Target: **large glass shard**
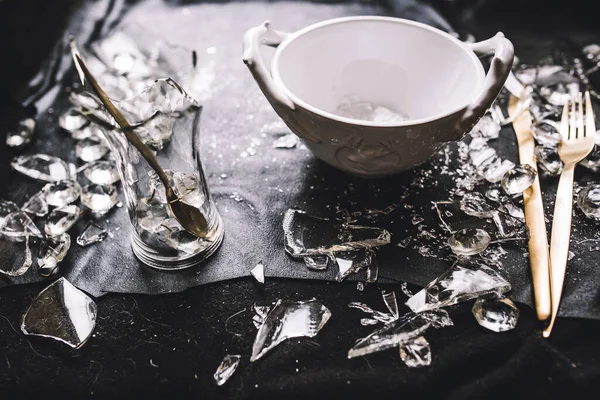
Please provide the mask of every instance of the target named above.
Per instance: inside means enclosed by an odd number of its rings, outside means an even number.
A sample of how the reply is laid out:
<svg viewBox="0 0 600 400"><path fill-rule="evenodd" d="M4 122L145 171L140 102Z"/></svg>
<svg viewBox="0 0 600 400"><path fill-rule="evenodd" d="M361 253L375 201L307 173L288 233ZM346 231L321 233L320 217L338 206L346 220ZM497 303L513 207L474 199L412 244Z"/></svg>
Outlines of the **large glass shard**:
<svg viewBox="0 0 600 400"><path fill-rule="evenodd" d="M264 268L262 261L261 261L250 271L252 276L260 283L263 284L265 283Z"/></svg>
<svg viewBox="0 0 600 400"><path fill-rule="evenodd" d="M76 240L78 245L83 247L86 246L103 241L108 235L108 231L104 228L98 225L94 222L90 221L85 227Z"/></svg>
<svg viewBox="0 0 600 400"><path fill-rule="evenodd" d="M115 162L111 160L99 160L89 164L83 171L84 176L90 181L95 184L100 185L111 185L119 181L120 178L117 170Z"/></svg>
<svg viewBox="0 0 600 400"><path fill-rule="evenodd" d="M85 162L89 162L98 160L108 153L109 149L107 145L101 141L97 140L94 138L87 138L77 142L75 149L76 156L80 159Z"/></svg>
<svg viewBox="0 0 600 400"><path fill-rule="evenodd" d="M21 248L16 248L16 246L20 246L20 243L14 243L6 241L0 241L0 258L1 262L0 267L0 274L12 277L20 276L26 273L32 265L32 252L30 246L30 236L28 235L24 237L25 243L24 256L20 258ZM17 255L16 259L12 258L13 255Z"/></svg>
<svg viewBox="0 0 600 400"><path fill-rule="evenodd" d="M390 240L390 232L380 228L343 224L343 223L309 215L299 210L290 209L286 212L283 222L285 249L292 257L300 258L308 256L327 255L333 256L333 253L372 248L389 244Z"/></svg>
<svg viewBox="0 0 600 400"><path fill-rule="evenodd" d="M11 165L13 169L34 179L50 182L55 182L67 179L70 177L70 169L67 163L60 158L43 154L20 156L12 160Z"/></svg>
<svg viewBox="0 0 600 400"><path fill-rule="evenodd" d="M312 270L321 271L326 270L328 265L329 259L329 257L325 256L321 257L304 257L303 259L306 266L308 268Z"/></svg>
<svg viewBox="0 0 600 400"><path fill-rule="evenodd" d="M453 322L450 317L448 312L444 309L435 309L433 310L427 311L420 313L421 316L430 322L431 326L437 329L449 326L454 326Z"/></svg>
<svg viewBox="0 0 600 400"><path fill-rule="evenodd" d="M354 346L348 353L348 358L352 358L362 356L408 343L420 336L429 328L430 322L418 314L408 313L398 319L391 322L376 330L364 338L358 340Z"/></svg>
<svg viewBox="0 0 600 400"><path fill-rule="evenodd" d="M242 355L230 355L226 355L214 374L214 379L218 386L222 386L234 373L238 366Z"/></svg>
<svg viewBox="0 0 600 400"><path fill-rule="evenodd" d="M501 182L501 184L506 193L511 196L520 194L532 185L535 179L537 173L529 164L517 165L511 170L506 173Z"/></svg>
<svg viewBox="0 0 600 400"><path fill-rule="evenodd" d="M548 174L553 176L560 175L563 169L563 163L558 154L556 150L551 148L540 146L536 146L535 151L535 156L539 167Z"/></svg>
<svg viewBox="0 0 600 400"><path fill-rule="evenodd" d="M370 315L370 319L372 319L382 323L387 324L397 319L395 316L390 313L386 313L375 310L363 303L357 302L352 302L348 304L348 308L355 308L360 310Z"/></svg>
<svg viewBox="0 0 600 400"><path fill-rule="evenodd" d="M384 302L390 313L394 318L394 319L398 319L399 318L399 314L396 296L394 292L382 292L382 294Z"/></svg>
<svg viewBox="0 0 600 400"><path fill-rule="evenodd" d="M6 133L6 142L7 146L11 147L16 148L22 147L31 142L33 136L36 123L33 118L26 118L26 119L19 121L16 128L11 130Z"/></svg>
<svg viewBox="0 0 600 400"><path fill-rule="evenodd" d="M81 211L77 205L68 205L67 206L53 210L47 218L44 228L45 234L51 237L60 235L68 231L77 221L81 214Z"/></svg>
<svg viewBox="0 0 600 400"><path fill-rule="evenodd" d="M407 367L412 368L419 368L429 366L432 359L430 346L428 342L422 335L411 341L400 346L400 357Z"/></svg>
<svg viewBox="0 0 600 400"><path fill-rule="evenodd" d="M0 224L1 226L3 222L6 217L7 216L12 213L19 211L19 208L14 202L6 200L0 199Z"/></svg>
<svg viewBox="0 0 600 400"><path fill-rule="evenodd" d="M39 217L43 217L48 213L49 209L45 196L43 192L39 192L34 195L23 205L22 210L27 213L35 215Z"/></svg>
<svg viewBox="0 0 600 400"><path fill-rule="evenodd" d="M97 311L96 303L88 296L65 279L61 277L40 292L30 305L22 320L21 329L24 334L50 338L64 343L76 349L84 345L91 335L96 323Z"/></svg>
<svg viewBox="0 0 600 400"><path fill-rule="evenodd" d="M495 210L486 200L482 194L477 192L470 192L464 194L460 201L460 209L466 214L480 218L487 218L492 217Z"/></svg>
<svg viewBox="0 0 600 400"><path fill-rule="evenodd" d="M31 236L39 238L42 238L42 234L40 231L28 215L23 212L14 212L7 215L0 226L0 234L9 240L22 242L27 238Z"/></svg>
<svg viewBox="0 0 600 400"><path fill-rule="evenodd" d="M487 248L491 240L490 236L484 229L463 229L452 234L448 240L448 244L453 253L460 256L469 256L483 253Z"/></svg>
<svg viewBox="0 0 600 400"><path fill-rule="evenodd" d="M104 185L90 184L83 187L81 194L81 203L88 208L97 216L107 213L111 208L117 204L118 200L118 195L116 187L113 185Z"/></svg>
<svg viewBox="0 0 600 400"><path fill-rule="evenodd" d="M405 303L413 312L422 312L452 305L489 294L500 295L507 292L511 289L511 285L502 275L500 271L501 266L499 262L495 263L481 258L474 259L459 259L448 270L428 284L425 288L418 292Z"/></svg>
<svg viewBox="0 0 600 400"><path fill-rule="evenodd" d="M507 298L493 298L489 299L481 298L476 300L475 304L473 305L472 312L479 324L485 328L495 332L502 332L514 329L518 321L519 315L519 310L511 300Z"/></svg>
<svg viewBox="0 0 600 400"><path fill-rule="evenodd" d="M508 160L503 160L500 164L496 165L492 168L487 168L484 172L484 177L488 182L492 183L496 183L501 181L508 172L516 166L512 161Z"/></svg>
<svg viewBox="0 0 600 400"><path fill-rule="evenodd" d="M362 251L337 253L335 256L335 260L338 267L338 272L335 279L340 282L350 275L359 271L365 267L370 266L374 257L373 251L367 250Z"/></svg>
<svg viewBox="0 0 600 400"><path fill-rule="evenodd" d="M315 337L331 316L330 310L317 300L313 299L306 301L298 301L298 302L278 300L272 308L257 333L253 346L251 360L252 362L257 360L286 339L297 337Z"/></svg>
<svg viewBox="0 0 600 400"><path fill-rule="evenodd" d="M577 204L579 208L586 216L586 217L600 221L600 184L590 184L579 192L577 196Z"/></svg>
<svg viewBox="0 0 600 400"><path fill-rule="evenodd" d="M64 180L59 182L46 184L42 189L43 192L46 199L47 204L59 208L71 203L78 199L81 193L81 187L75 180Z"/></svg>
<svg viewBox="0 0 600 400"><path fill-rule="evenodd" d="M39 271L40 275L48 277L55 274L58 270L58 265L64 258L68 252L71 244L70 234L64 233L54 237L50 237L43 241L39 249L38 260Z"/></svg>

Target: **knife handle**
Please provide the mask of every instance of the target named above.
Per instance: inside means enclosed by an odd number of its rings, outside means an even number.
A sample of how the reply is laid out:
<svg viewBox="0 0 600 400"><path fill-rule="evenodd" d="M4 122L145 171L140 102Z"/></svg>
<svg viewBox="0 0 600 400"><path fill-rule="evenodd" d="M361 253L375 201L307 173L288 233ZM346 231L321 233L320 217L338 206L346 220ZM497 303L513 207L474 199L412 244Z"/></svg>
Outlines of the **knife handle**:
<svg viewBox="0 0 600 400"><path fill-rule="evenodd" d="M533 284L537 316L539 320L545 320L550 317L551 311L550 276L549 255L548 243L542 197L538 175L536 175L533 185L523 192L524 206L524 211L527 225L529 229L530 237L528 245L531 271Z"/></svg>

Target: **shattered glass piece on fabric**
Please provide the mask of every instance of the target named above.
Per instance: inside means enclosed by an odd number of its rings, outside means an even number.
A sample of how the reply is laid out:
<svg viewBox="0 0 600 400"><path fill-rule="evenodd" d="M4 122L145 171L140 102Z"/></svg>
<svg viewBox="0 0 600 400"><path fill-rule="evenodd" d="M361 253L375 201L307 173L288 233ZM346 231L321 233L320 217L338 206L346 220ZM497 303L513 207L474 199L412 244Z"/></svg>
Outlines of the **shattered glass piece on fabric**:
<svg viewBox="0 0 600 400"><path fill-rule="evenodd" d="M490 236L484 229L463 229L456 232L449 237L448 244L453 253L460 256L469 256L483 253L487 248L491 240Z"/></svg>
<svg viewBox="0 0 600 400"><path fill-rule="evenodd" d="M331 316L330 310L317 300L313 299L306 301L285 301L279 300L272 308L257 333L253 346L251 360L253 362L257 360L286 339L298 337L313 337L317 335L321 329L327 322Z"/></svg>
<svg viewBox="0 0 600 400"><path fill-rule="evenodd" d="M348 304L348 308L353 308L358 309L365 313L370 314L370 318L375 320L384 324L390 323L396 319L394 315L378 311L373 309L367 305L363 303L359 302L352 302Z"/></svg>
<svg viewBox="0 0 600 400"><path fill-rule="evenodd" d="M336 276L336 280L339 282L349 275L350 275L354 260L350 259L345 259L340 257L336 257L336 263L338 267L338 272Z"/></svg>
<svg viewBox="0 0 600 400"><path fill-rule="evenodd" d="M477 123L471 131L470 135L474 137L481 137L487 139L498 139L501 128L500 124L495 121L490 114L483 116Z"/></svg>
<svg viewBox="0 0 600 400"><path fill-rule="evenodd" d="M70 132L72 138L77 141L90 140L97 142L102 142L104 139L104 134L102 128L96 124L90 124L85 126L81 129ZM87 157L91 154L86 154Z"/></svg>
<svg viewBox="0 0 600 400"><path fill-rule="evenodd" d="M264 284L265 282L264 270L264 266L262 261L260 261L250 272L251 274L259 283Z"/></svg>
<svg viewBox="0 0 600 400"><path fill-rule="evenodd" d="M45 197L47 204L51 206L60 208L76 201L79 197L81 193L81 188L77 181L71 180L63 180L58 182L46 184L42 189L42 191Z"/></svg>
<svg viewBox="0 0 600 400"><path fill-rule="evenodd" d="M95 302L83 292L75 287L62 276L40 292L32 302L22 319L21 329L24 334L50 338L66 344L75 349L81 348L90 337L95 327L97 314L97 307Z"/></svg>
<svg viewBox="0 0 600 400"><path fill-rule="evenodd" d="M34 179L50 182L54 182L69 179L70 175L70 169L67 163L60 158L43 154L37 154L33 155L26 155L17 157L12 160L11 163L12 168L25 175Z"/></svg>
<svg viewBox="0 0 600 400"><path fill-rule="evenodd" d="M96 243L103 241L108 235L108 231L104 228L98 225L93 221L89 221L84 228L77 238L76 241L78 245L84 247Z"/></svg>
<svg viewBox="0 0 600 400"><path fill-rule="evenodd" d="M36 124L36 121L32 118L27 118L18 122L18 126L13 129L9 130L6 134L6 142L7 146L15 148L19 148L24 146L30 143L33 137L34 132Z"/></svg>
<svg viewBox="0 0 600 400"><path fill-rule="evenodd" d="M551 148L540 146L535 146L535 155L538 166L544 171L550 175L555 176L560 175L563 169L563 163L558 154L556 150Z"/></svg>
<svg viewBox="0 0 600 400"><path fill-rule="evenodd" d="M89 124L89 119L87 118L74 108L71 108L65 113L59 117L59 126L66 131L71 132L82 130L85 126Z"/></svg>
<svg viewBox="0 0 600 400"><path fill-rule="evenodd" d="M254 305L253 307L255 314L253 317L253 322L256 328L259 329L265 321L267 316L270 311L272 307L268 306L262 306Z"/></svg>
<svg viewBox="0 0 600 400"><path fill-rule="evenodd" d="M485 328L495 332L502 332L511 330L515 328L519 317L519 311L515 304L508 298L494 298L490 299L484 298L478 298L472 307L472 312L479 324Z"/></svg>
<svg viewBox="0 0 600 400"><path fill-rule="evenodd" d="M373 261L367 268L367 270L366 279L367 283L373 283L377 282L379 269L378 267L378 263Z"/></svg>
<svg viewBox="0 0 600 400"><path fill-rule="evenodd" d="M492 206L488 204L486 200L482 194L477 192L470 192L464 194L460 201L460 209L466 214L480 218L488 218L492 217L495 210Z"/></svg>
<svg viewBox="0 0 600 400"><path fill-rule="evenodd" d="M522 220L515 218L509 214L501 212L496 212L492 218L497 230L497 237L502 238L521 238L525 239L529 236L529 231L527 227Z"/></svg>
<svg viewBox="0 0 600 400"><path fill-rule="evenodd" d="M503 179L507 172L514 168L515 164L511 161L505 159L498 165L493 168L489 168L485 170L484 175L484 179L491 183L495 183L499 182Z"/></svg>
<svg viewBox="0 0 600 400"><path fill-rule="evenodd" d="M84 176L91 182L98 185L110 185L115 183L119 181L120 177L114 161L112 160L98 160L89 164L83 171Z"/></svg>
<svg viewBox="0 0 600 400"><path fill-rule="evenodd" d="M314 257L304 257L303 259L306 266L308 268L311 270L320 271L326 270L329 262L329 257L325 256L316 256Z"/></svg>
<svg viewBox="0 0 600 400"><path fill-rule="evenodd" d="M44 217L49 211L49 209L44 193L40 191L34 195L23 205L22 210L27 213L35 215L39 217Z"/></svg>
<svg viewBox="0 0 600 400"><path fill-rule="evenodd" d="M309 215L299 210L290 209L285 214L283 224L285 247L286 252L295 258L320 255L332 255L333 253L344 252L362 249L368 249L385 245L390 243L390 233L384 229L373 227L343 224L343 223Z"/></svg>
<svg viewBox="0 0 600 400"><path fill-rule="evenodd" d="M0 235L12 241L17 241L21 242L31 236L39 238L43 237L41 232L27 214L23 212L17 211L7 215L0 226Z"/></svg>
<svg viewBox="0 0 600 400"><path fill-rule="evenodd" d="M430 345L428 341L422 336L420 336L400 346L400 357L407 367L412 368L419 368L429 366L432 359Z"/></svg>
<svg viewBox="0 0 600 400"><path fill-rule="evenodd" d="M477 259L459 259L445 272L408 300L405 304L414 312L420 312L432 310L452 305L475 298L490 294L500 295L507 292L511 289L511 285L502 275L499 262L494 263L478 257Z"/></svg>
<svg viewBox="0 0 600 400"><path fill-rule="evenodd" d="M103 141L99 141L92 138L87 138L77 142L75 149L76 156L80 159L85 162L90 162L98 160L105 156L109 152L109 148Z"/></svg>
<svg viewBox="0 0 600 400"><path fill-rule="evenodd" d="M297 136L292 133L288 133L282 136L281 136L274 141L272 147L276 149L292 149L296 147L299 141Z"/></svg>
<svg viewBox="0 0 600 400"><path fill-rule="evenodd" d="M580 210L584 213L586 217L599 221L600 221L600 184L590 184L584 188L578 193L577 198L577 204Z"/></svg>
<svg viewBox="0 0 600 400"><path fill-rule="evenodd" d="M535 179L537 173L529 164L523 164L514 167L512 170L508 171L502 180L501 184L506 193L511 196L520 194L532 185Z"/></svg>
<svg viewBox="0 0 600 400"><path fill-rule="evenodd" d="M338 272L335 279L340 282L352 274L357 272L371 264L375 256L373 252L367 249L363 251L337 253L335 256L335 260L338 267Z"/></svg>
<svg viewBox="0 0 600 400"><path fill-rule="evenodd" d="M358 340L354 346L348 351L348 358L352 358L362 356L406 344L420 336L430 327L430 323L419 314L407 313L400 318L384 325L367 336Z"/></svg>
<svg viewBox="0 0 600 400"><path fill-rule="evenodd" d="M523 209L515 205L510 199L506 199L506 201L502 203L502 206L510 216L514 218L524 222L525 221L525 217Z"/></svg>
<svg viewBox="0 0 600 400"><path fill-rule="evenodd" d="M53 210L48 216L45 223L44 230L46 234L51 237L60 235L68 231L77 221L81 215L81 211L77 205L68 205L67 206Z"/></svg>
<svg viewBox="0 0 600 400"><path fill-rule="evenodd" d="M0 274L12 277L20 276L25 274L33 264L32 253L30 246L30 236L26 235L24 240L25 244L24 255L21 260L20 254L23 253L20 248L16 249L14 247L21 244L5 241L0 241L0 257L1 261L0 268ZM8 260L4 257L10 255L18 255L16 260L12 258Z"/></svg>
<svg viewBox="0 0 600 400"><path fill-rule="evenodd" d="M410 236L407 237L399 241L397 244L398 247L405 248L409 245L412 240L412 237Z"/></svg>
<svg viewBox="0 0 600 400"><path fill-rule="evenodd" d="M113 185L104 185L90 184L82 187L81 198L81 203L92 211L97 216L107 213L111 208L117 204L118 200L118 195L116 187Z"/></svg>
<svg viewBox="0 0 600 400"><path fill-rule="evenodd" d="M231 355L227 354L224 358L218 367L213 377L217 385L221 386L233 375L237 368L241 359L241 355Z"/></svg>
<svg viewBox="0 0 600 400"><path fill-rule="evenodd" d="M413 293L408 289L408 285L407 282L402 282L400 285L401 291L409 298L413 296Z"/></svg>
<svg viewBox="0 0 600 400"><path fill-rule="evenodd" d="M368 318L361 318L360 322L362 326L370 326L379 324L381 322L374 319Z"/></svg>
<svg viewBox="0 0 600 400"><path fill-rule="evenodd" d="M433 328L439 329L444 327L453 326L454 324L448 313L445 309L439 308L434 310L426 311L419 314L430 323Z"/></svg>
<svg viewBox="0 0 600 400"><path fill-rule="evenodd" d="M64 258L67 254L71 244L71 239L69 233L64 233L53 237L49 237L42 241L38 255L38 270L41 275L47 277L54 275L58 272L58 265Z"/></svg>
<svg viewBox="0 0 600 400"><path fill-rule="evenodd" d="M382 292L382 296L385 304L390 313L394 318L394 319L398 319L399 318L399 314L397 301L396 297L395 292L384 292L386 291Z"/></svg>
<svg viewBox="0 0 600 400"><path fill-rule="evenodd" d="M0 199L0 227L5 219L9 214L20 211L19 210L19 208L14 202L6 200Z"/></svg>

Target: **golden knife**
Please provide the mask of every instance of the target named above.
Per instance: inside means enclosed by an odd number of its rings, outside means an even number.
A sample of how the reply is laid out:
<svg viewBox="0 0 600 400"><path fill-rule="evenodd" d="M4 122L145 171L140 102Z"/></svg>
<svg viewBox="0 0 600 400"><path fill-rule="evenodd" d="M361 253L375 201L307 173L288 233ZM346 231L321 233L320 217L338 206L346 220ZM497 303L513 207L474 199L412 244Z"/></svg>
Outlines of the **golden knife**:
<svg viewBox="0 0 600 400"><path fill-rule="evenodd" d="M528 245L535 301L536 312L539 320L545 320L549 318L551 313L550 270L549 251L541 189L538 175L536 175L533 185L523 192L525 220L529 229L530 237ZM537 172L537 167L534 154L535 144L532 129L532 119L527 106L523 108L523 103L528 95L523 91L520 98L511 93L508 108L509 116L513 119L512 123L514 128L518 144L520 164L528 164Z"/></svg>

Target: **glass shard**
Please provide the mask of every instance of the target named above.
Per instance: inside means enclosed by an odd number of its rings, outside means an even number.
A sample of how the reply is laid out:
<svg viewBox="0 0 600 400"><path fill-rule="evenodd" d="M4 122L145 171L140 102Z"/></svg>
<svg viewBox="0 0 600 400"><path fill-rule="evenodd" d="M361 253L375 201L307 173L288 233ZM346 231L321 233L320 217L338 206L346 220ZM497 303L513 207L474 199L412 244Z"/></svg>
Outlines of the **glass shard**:
<svg viewBox="0 0 600 400"><path fill-rule="evenodd" d="M64 233L54 237L50 237L43 241L40 247L38 257L38 266L40 275L47 277L54 275L58 272L58 265L64 258L68 252L71 244L70 234Z"/></svg>
<svg viewBox="0 0 600 400"><path fill-rule="evenodd" d="M60 158L43 154L35 154L37 155L19 156L12 160L11 164L12 168L21 173L34 179L50 182L54 182L69 179L70 175L70 169L67 163Z"/></svg>
<svg viewBox="0 0 600 400"><path fill-rule="evenodd" d="M6 133L6 142L7 146L11 147L16 148L22 147L31 142L33 136L36 123L33 118L26 118L26 119L19 121L18 125L15 129L11 130Z"/></svg>
<svg viewBox="0 0 600 400"><path fill-rule="evenodd" d="M45 197L47 204L51 206L60 208L77 200L81 193L81 187L75 180L64 180L58 182L46 184L42 189L42 191Z"/></svg>
<svg viewBox="0 0 600 400"><path fill-rule="evenodd" d="M3 222L6 217L7 216L12 213L19 211L19 208L14 202L6 200L0 199L0 224L1 226Z"/></svg>
<svg viewBox="0 0 600 400"><path fill-rule="evenodd" d="M490 294L499 295L508 292L511 288L510 283L501 275L499 262L493 263L478 257L477 259L460 259L454 263L452 267L431 282L423 289L410 298L405 304L414 312L422 312L452 305L475 298Z"/></svg>
<svg viewBox="0 0 600 400"><path fill-rule="evenodd" d="M338 272L336 276L336 279L339 283L350 275L359 271L365 267L370 266L375 255L370 250L364 250L366 251L346 252L336 254L335 260L338 267Z"/></svg>
<svg viewBox="0 0 600 400"><path fill-rule="evenodd" d="M40 292L30 305L22 320L21 329L24 334L50 338L64 343L76 349L84 345L91 335L96 323L97 311L96 303L88 296L65 279L61 277Z"/></svg>
<svg viewBox="0 0 600 400"><path fill-rule="evenodd" d="M398 247L405 248L409 245L412 239L412 237L410 236L407 237L399 241L397 244Z"/></svg>
<svg viewBox="0 0 600 400"><path fill-rule="evenodd" d="M369 283L373 283L377 281L378 277L378 265L376 262L372 262L367 268L367 272L366 281Z"/></svg>
<svg viewBox="0 0 600 400"><path fill-rule="evenodd" d="M218 386L222 385L233 375L239 364L242 355L230 355L226 355L214 374L214 379Z"/></svg>
<svg viewBox="0 0 600 400"><path fill-rule="evenodd" d="M500 164L495 166L491 168L486 169L484 173L484 177L487 181L491 183L495 183L499 182L503 179L507 172L514 168L515 164L509 160L503 160Z"/></svg>
<svg viewBox="0 0 600 400"><path fill-rule="evenodd" d="M353 348L348 351L348 358L352 358L369 354L405 344L422 335L429 327L430 323L419 314L409 313L398 319L386 324L369 335L357 341Z"/></svg>
<svg viewBox="0 0 600 400"><path fill-rule="evenodd" d="M343 223L309 215L299 210L290 209L286 212L283 222L285 248L287 253L296 258L301 257L321 255L322 256L329 255L333 257L333 253L373 248L390 243L390 235L388 231L379 228L344 224Z"/></svg>
<svg viewBox="0 0 600 400"><path fill-rule="evenodd" d="M514 329L518 321L519 315L519 310L511 300L507 298L491 298L493 299L480 298L473 304L472 312L479 324L485 328L495 332L502 332Z"/></svg>
<svg viewBox="0 0 600 400"><path fill-rule="evenodd" d="M108 235L108 231L104 228L98 225L94 221L89 221L81 233L76 240L78 245L83 247L92 244L103 241Z"/></svg>
<svg viewBox="0 0 600 400"><path fill-rule="evenodd" d="M556 176L561 174L563 167L563 163L558 154L556 150L551 148L540 146L536 146L535 151L535 155L537 162L538 166L544 171L550 175Z"/></svg>
<svg viewBox="0 0 600 400"><path fill-rule="evenodd" d="M586 216L586 217L600 221L600 184L590 184L584 188L578 193L577 198L577 204L579 208Z"/></svg>
<svg viewBox="0 0 600 400"><path fill-rule="evenodd" d="M468 215L474 216L480 218L488 218L492 217L495 210L492 206L488 204L486 200L482 194L477 192L470 192L464 194L460 201L460 209Z"/></svg>
<svg viewBox="0 0 600 400"><path fill-rule="evenodd" d="M109 152L109 148L105 143L94 138L87 138L77 142L75 149L75 153L78 158L85 162L89 162L98 160Z"/></svg>
<svg viewBox="0 0 600 400"><path fill-rule="evenodd" d="M272 147L278 149L291 149L296 147L298 142L298 138L295 134L291 133L288 133L282 136L281 136L274 141Z"/></svg>
<svg viewBox="0 0 600 400"><path fill-rule="evenodd" d="M471 228L467 229L463 229L454 233L448 240L448 244L453 253L460 256L469 256L482 253L486 250L491 240L490 236L484 229L474 229Z"/></svg>
<svg viewBox="0 0 600 400"><path fill-rule="evenodd" d="M376 319L365 318L361 318L360 322L362 326L369 326L379 324L380 321L374 320Z"/></svg>
<svg viewBox="0 0 600 400"><path fill-rule="evenodd" d="M262 261L261 261L250 271L252 276L260 283L263 284L265 283L264 268Z"/></svg>
<svg viewBox="0 0 600 400"><path fill-rule="evenodd" d="M0 226L0 234L9 240L22 242L27 238L31 236L39 238L42 238L42 234L40 231L28 215L23 212L14 212L7 215Z"/></svg>
<svg viewBox="0 0 600 400"><path fill-rule="evenodd" d="M484 115L477 123L471 131L470 135L474 137L481 137L487 139L494 139L498 138L500 133L501 127L490 115Z"/></svg>
<svg viewBox="0 0 600 400"><path fill-rule="evenodd" d="M399 314L396 296L394 292L387 292L383 291L382 294L384 302L391 315L396 319L400 318L399 317Z"/></svg>
<svg viewBox="0 0 600 400"><path fill-rule="evenodd" d="M437 329L454 325L450 317L448 312L444 309L438 308L440 309L436 309L419 313L424 318L429 322L430 322L431 326Z"/></svg>
<svg viewBox="0 0 600 400"><path fill-rule="evenodd" d="M532 185L537 174L535 170L529 164L524 164L513 167L514 168L506 173L501 182L503 188L507 194L512 196L520 194Z"/></svg>
<svg viewBox="0 0 600 400"><path fill-rule="evenodd" d="M116 187L113 185L104 185L90 184L83 187L81 194L81 203L92 211L96 215L102 215L109 211L112 207L116 205L118 201L118 195Z"/></svg>
<svg viewBox="0 0 600 400"><path fill-rule="evenodd" d="M45 223L44 230L46 234L51 237L60 235L68 231L77 221L81 215L81 211L77 205L68 205L67 206L53 210L48 216Z"/></svg>
<svg viewBox="0 0 600 400"><path fill-rule="evenodd" d="M535 123L532 130L535 139L537 143L545 147L556 148L561 141L561 138L556 122L551 120L543 120Z"/></svg>
<svg viewBox="0 0 600 400"><path fill-rule="evenodd" d="M32 214L41 217L45 216L49 212L49 208L47 203L46 198L43 192L39 192L34 195L23 205L22 210L23 211L29 214Z"/></svg>
<svg viewBox="0 0 600 400"><path fill-rule="evenodd" d="M326 256L322 257L314 256L316 257L304 257L303 259L306 266L308 268L312 270L321 271L326 270L328 265L329 259L330 258Z"/></svg>
<svg viewBox="0 0 600 400"><path fill-rule="evenodd" d="M429 343L423 336L420 336L400 346L400 357L407 367L412 368L419 368L429 366L431 363L431 351Z"/></svg>
<svg viewBox="0 0 600 400"><path fill-rule="evenodd" d="M297 337L315 337L331 316L331 311L317 300L313 299L306 301L286 301L278 300L269 313L257 333L253 346L251 360L252 362L257 360L286 339Z"/></svg>
<svg viewBox="0 0 600 400"><path fill-rule="evenodd" d="M352 302L348 304L348 308L355 308L360 310L368 314L370 314L370 318L385 324L389 323L397 319L391 314L378 311L373 309L367 305L363 303L357 302Z"/></svg>
<svg viewBox="0 0 600 400"><path fill-rule="evenodd" d="M89 164L83 171L84 176L90 181L95 184L100 185L111 185L119 181L120 177L118 171L117 171L115 162L112 160L99 160Z"/></svg>
<svg viewBox="0 0 600 400"><path fill-rule="evenodd" d="M80 130L89 123L89 119L87 118L74 108L71 108L64 114L59 117L59 126L66 131L71 132Z"/></svg>
<svg viewBox="0 0 600 400"><path fill-rule="evenodd" d="M26 273L32 265L32 252L30 246L30 236L28 235L24 238L25 244L25 252L23 259L18 256L16 260L14 259L7 260L3 257L11 254L20 253L21 249L15 249L13 246L17 243L0 242L3 252L0 252L2 256L2 265L0 265L0 274L12 277L20 276Z"/></svg>
<svg viewBox="0 0 600 400"><path fill-rule="evenodd" d="M257 329L259 329L265 321L267 316L270 311L272 307L268 306L260 306L254 305L253 307L255 314L253 317L253 323Z"/></svg>

